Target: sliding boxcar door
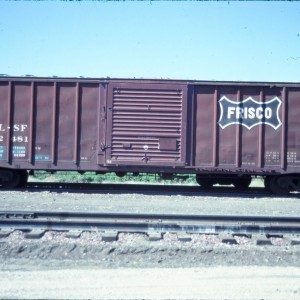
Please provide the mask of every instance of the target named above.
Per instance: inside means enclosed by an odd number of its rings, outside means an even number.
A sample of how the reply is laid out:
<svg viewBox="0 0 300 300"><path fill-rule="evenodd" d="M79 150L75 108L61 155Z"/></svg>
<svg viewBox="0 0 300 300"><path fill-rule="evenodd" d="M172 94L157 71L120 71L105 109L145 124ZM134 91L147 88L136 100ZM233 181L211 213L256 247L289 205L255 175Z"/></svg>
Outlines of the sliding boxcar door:
<svg viewBox="0 0 300 300"><path fill-rule="evenodd" d="M185 164L186 111L187 93L186 86L178 84L122 83L116 83L109 86L108 97L107 120L108 128L107 143L111 146L107 148L106 157L106 165L152 165L175 166Z"/></svg>

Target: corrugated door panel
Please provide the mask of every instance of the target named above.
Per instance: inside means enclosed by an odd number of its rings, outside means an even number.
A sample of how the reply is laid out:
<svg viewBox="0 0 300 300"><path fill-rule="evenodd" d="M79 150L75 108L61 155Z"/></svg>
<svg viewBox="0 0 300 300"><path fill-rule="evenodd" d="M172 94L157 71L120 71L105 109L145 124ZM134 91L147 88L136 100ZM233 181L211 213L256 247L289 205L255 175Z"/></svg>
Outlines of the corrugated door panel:
<svg viewBox="0 0 300 300"><path fill-rule="evenodd" d="M117 164L121 163L140 164L176 165L185 163L185 150L183 149L185 136L182 132L185 131L185 119L186 104L182 104L186 99L186 87L178 85L139 85L127 84L125 85L116 85L110 87L109 99L111 102L111 107L109 108L111 129L108 139L110 146L107 158L107 164Z"/></svg>

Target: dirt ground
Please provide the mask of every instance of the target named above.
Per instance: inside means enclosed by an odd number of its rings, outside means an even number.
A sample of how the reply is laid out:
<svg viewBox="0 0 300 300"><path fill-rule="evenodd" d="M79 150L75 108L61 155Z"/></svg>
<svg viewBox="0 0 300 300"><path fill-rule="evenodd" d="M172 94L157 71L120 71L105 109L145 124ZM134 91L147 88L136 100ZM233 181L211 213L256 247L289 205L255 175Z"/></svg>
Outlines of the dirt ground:
<svg viewBox="0 0 300 300"><path fill-rule="evenodd" d="M94 267L89 269L76 268L53 270L34 271L18 270L14 272L6 271L1 271L0 292L1 298L10 299L46 299L101 299L105 300L112 299L179 299L288 299L299 299L300 287L300 268L281 268L253 267L249 268L237 267L226 267L179 269L119 269L113 270Z"/></svg>

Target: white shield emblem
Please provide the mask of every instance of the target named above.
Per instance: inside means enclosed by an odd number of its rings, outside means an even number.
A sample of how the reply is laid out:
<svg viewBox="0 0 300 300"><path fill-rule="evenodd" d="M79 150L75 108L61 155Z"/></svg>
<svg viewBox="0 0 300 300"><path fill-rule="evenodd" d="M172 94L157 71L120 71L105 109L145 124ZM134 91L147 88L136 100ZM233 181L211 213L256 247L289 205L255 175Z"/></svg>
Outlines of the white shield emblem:
<svg viewBox="0 0 300 300"><path fill-rule="evenodd" d="M249 130L255 126L260 124L264 124L268 125L272 127L276 130L280 127L282 123L279 116L279 111L282 101L277 97L265 102L259 102L250 97L240 102L236 102L229 99L224 95L219 101L220 109L220 117L218 122L219 126L223 129L230 125L237 124L244 126Z"/></svg>

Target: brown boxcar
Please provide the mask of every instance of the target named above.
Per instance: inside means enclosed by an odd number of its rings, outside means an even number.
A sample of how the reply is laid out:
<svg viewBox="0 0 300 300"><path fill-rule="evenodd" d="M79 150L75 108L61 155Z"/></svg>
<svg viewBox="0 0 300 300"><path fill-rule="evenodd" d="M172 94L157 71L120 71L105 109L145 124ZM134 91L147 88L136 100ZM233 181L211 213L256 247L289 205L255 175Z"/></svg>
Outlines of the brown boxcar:
<svg viewBox="0 0 300 300"><path fill-rule="evenodd" d="M196 174L196 180L201 186L210 187L215 183L226 184L233 184L238 188L246 188L250 184L252 176L263 176L267 187L277 194L300 189L300 83L271 83L221 82L170 80L91 79L1 77L0 82L0 184L5 187L14 187L26 183L28 171L41 170L53 171L66 170L105 172L115 172L120 175L130 172L158 173L166 177L176 174Z"/></svg>

